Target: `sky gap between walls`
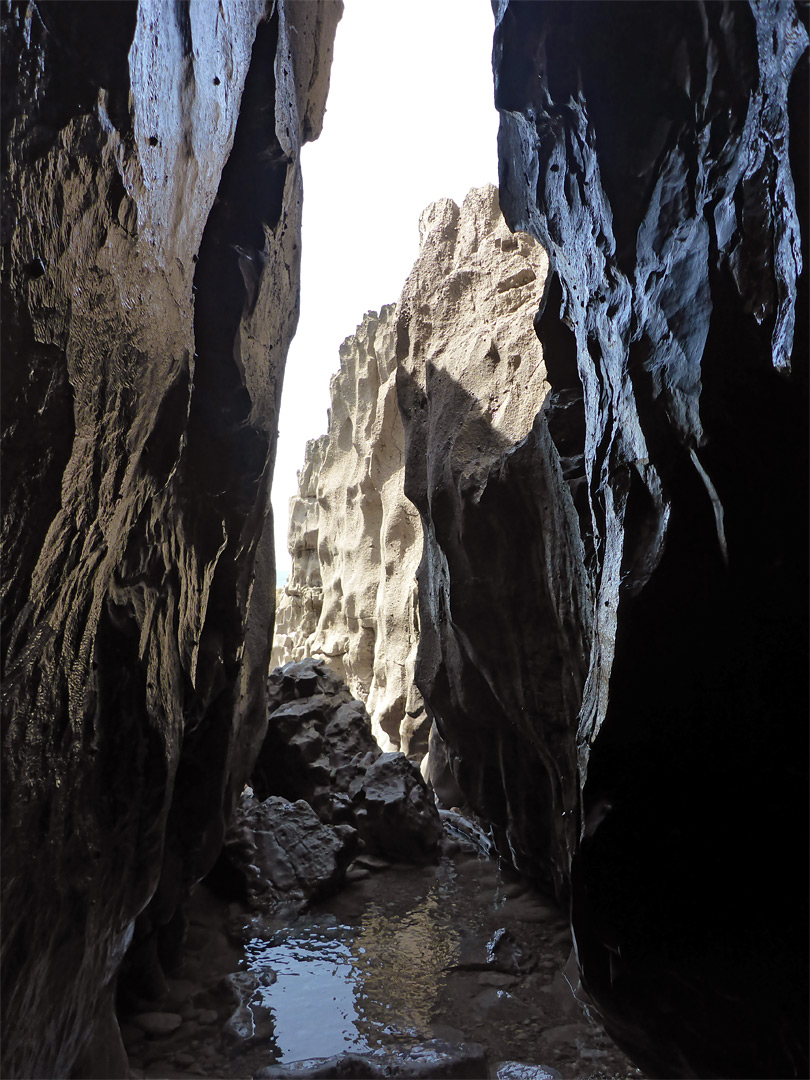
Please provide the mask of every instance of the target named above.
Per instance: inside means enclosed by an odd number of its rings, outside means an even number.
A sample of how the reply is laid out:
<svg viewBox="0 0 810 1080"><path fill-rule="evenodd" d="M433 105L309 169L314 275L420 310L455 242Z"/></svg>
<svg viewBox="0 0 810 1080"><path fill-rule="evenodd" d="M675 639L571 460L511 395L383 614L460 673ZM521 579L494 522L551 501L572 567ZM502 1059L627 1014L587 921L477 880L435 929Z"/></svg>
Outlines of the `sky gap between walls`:
<svg viewBox="0 0 810 1080"><path fill-rule="evenodd" d="M304 189L300 320L286 366L273 494L277 572L281 581L291 568L286 545L289 501L296 492L306 441L326 433L330 377L339 367L339 346L360 322L365 312L396 301L418 252L418 221L423 208L435 199L450 197L460 204L470 187L497 182L497 113L494 107L491 56L494 21L489 0L345 0L344 16L338 26L324 128L319 139L302 150Z"/></svg>

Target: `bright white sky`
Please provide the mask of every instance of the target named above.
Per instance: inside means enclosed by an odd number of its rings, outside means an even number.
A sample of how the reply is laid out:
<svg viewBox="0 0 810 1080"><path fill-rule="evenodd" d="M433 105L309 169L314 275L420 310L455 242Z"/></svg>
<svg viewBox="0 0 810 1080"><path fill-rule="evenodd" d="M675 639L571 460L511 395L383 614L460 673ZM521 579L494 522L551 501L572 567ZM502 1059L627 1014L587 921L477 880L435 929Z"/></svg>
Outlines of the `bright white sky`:
<svg viewBox="0 0 810 1080"><path fill-rule="evenodd" d="M291 569L286 544L289 499L295 493L306 441L326 433L330 377L339 367L338 345L352 334L366 312L397 300L418 252L418 221L422 210L437 198L450 197L460 204L469 188L497 180L497 114L494 108L491 57L494 23L490 0L345 0L345 13L338 27L323 134L302 152L304 183L301 312L298 330L289 352L283 393L277 461L273 484L277 569L281 572Z"/></svg>

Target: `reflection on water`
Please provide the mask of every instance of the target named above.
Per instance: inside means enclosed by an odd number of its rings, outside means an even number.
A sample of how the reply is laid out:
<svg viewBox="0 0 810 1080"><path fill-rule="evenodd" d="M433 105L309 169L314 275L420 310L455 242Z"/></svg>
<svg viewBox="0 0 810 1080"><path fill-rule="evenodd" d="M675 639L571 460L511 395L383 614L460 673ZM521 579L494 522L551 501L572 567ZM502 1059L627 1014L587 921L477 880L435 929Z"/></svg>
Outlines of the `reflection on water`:
<svg viewBox="0 0 810 1080"><path fill-rule="evenodd" d="M271 1020L281 1060L289 1062L309 1057L324 1057L351 1050L363 1053L398 1040L432 1038L431 1023L438 1010L447 970L459 956L460 936L454 925L459 889L451 863L447 862L420 896L412 888L392 888L368 901L354 925L344 925L332 914L309 914L268 939L254 938L246 944L248 971L276 973L275 983L258 987L249 1001L257 1032L268 1029Z"/></svg>

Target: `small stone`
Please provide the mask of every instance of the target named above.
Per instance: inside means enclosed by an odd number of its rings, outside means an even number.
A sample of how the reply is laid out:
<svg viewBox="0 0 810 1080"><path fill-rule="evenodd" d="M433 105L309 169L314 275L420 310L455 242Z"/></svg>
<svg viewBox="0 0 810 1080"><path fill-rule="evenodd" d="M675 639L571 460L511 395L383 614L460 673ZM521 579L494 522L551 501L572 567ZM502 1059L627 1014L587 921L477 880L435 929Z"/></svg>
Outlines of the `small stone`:
<svg viewBox="0 0 810 1080"><path fill-rule="evenodd" d="M182 1052L175 1055L174 1060L175 1065L182 1067L187 1067L192 1065L195 1063L195 1059L193 1055L185 1052Z"/></svg>
<svg viewBox="0 0 810 1080"><path fill-rule="evenodd" d="M391 863L385 859L367 852L361 852L355 859L353 865L365 868L369 870L384 870L390 867Z"/></svg>
<svg viewBox="0 0 810 1080"><path fill-rule="evenodd" d="M201 1010L197 1018L199 1023L205 1025L210 1025L216 1023L218 1018L218 1013L212 1009Z"/></svg>
<svg viewBox="0 0 810 1080"><path fill-rule="evenodd" d="M370 870L360 867L355 867L347 871L345 875L345 881L349 883L365 880L371 876Z"/></svg>
<svg viewBox="0 0 810 1080"><path fill-rule="evenodd" d="M147 1035L154 1038L171 1034L181 1026L182 1022L181 1016L175 1013L167 1012L150 1012L141 1014L133 1018L133 1022Z"/></svg>
<svg viewBox="0 0 810 1080"><path fill-rule="evenodd" d="M562 1074L556 1070L545 1066L513 1061L502 1061L497 1064L497 1080L562 1080Z"/></svg>

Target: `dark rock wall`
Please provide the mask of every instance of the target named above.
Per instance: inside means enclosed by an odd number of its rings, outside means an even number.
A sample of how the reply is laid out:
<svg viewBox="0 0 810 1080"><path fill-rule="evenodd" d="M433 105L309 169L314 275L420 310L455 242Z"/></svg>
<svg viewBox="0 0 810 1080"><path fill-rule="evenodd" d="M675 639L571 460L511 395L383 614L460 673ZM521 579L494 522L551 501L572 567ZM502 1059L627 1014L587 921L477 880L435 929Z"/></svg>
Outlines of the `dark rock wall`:
<svg viewBox="0 0 810 1080"><path fill-rule="evenodd" d="M537 322L552 390L530 436L504 452L483 483L466 487L456 448L465 406L456 387L434 374L423 394L403 382L399 396L407 433L406 489L424 516L425 552L419 574L421 637L418 679L460 785L518 862L569 896L584 982L602 1010L610 1031L651 1076L805 1076L807 995L807 242L808 8L790 3L575 3L496 0L494 54L502 208L511 228L533 234L549 249L553 270Z"/></svg>
<svg viewBox="0 0 810 1080"><path fill-rule="evenodd" d="M251 767L266 726L265 679L272 635L274 576L270 490L284 357L297 320L301 190L299 147L320 131L340 3L142 3L6 3L2 9L3 507L3 1076L121 1075L121 1051L111 1005L116 975L127 947L136 991L147 995L179 934L178 901L216 860L227 819Z"/></svg>

